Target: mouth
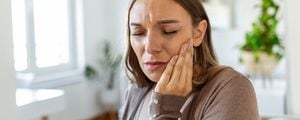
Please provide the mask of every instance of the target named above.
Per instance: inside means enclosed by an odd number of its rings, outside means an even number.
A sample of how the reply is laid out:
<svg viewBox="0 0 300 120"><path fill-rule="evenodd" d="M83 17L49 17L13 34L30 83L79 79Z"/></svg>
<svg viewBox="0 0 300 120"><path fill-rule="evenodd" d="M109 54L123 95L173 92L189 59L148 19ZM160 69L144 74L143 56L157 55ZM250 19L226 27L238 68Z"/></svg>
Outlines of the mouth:
<svg viewBox="0 0 300 120"><path fill-rule="evenodd" d="M145 62L146 69L151 70L156 70L166 65L168 63L166 62L152 61L147 61L149 62Z"/></svg>

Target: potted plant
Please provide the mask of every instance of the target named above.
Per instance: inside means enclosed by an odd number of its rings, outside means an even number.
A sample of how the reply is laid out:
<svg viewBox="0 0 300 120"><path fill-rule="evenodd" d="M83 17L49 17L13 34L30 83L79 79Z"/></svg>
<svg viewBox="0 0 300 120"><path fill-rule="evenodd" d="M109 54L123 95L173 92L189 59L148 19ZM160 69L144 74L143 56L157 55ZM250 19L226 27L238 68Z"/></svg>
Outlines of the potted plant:
<svg viewBox="0 0 300 120"><path fill-rule="evenodd" d="M112 50L113 50L113 48L110 41L104 41L104 46L102 50L103 54L103 56L99 60L97 68L102 69L101 76L101 78L99 73L99 71L93 67L89 65L86 66L85 71L85 76L90 80L95 80L93 79L99 80L103 80L102 82L107 83L105 84L104 85L104 89L101 89L100 93L99 91L100 96L99 98L102 104L106 106L112 107L116 107L116 103L117 105L119 101L118 95L119 97L119 89L115 87L115 82L117 75L118 74L122 58L122 55L118 54L114 54ZM109 109L113 109L111 108L106 108Z"/></svg>
<svg viewBox="0 0 300 120"><path fill-rule="evenodd" d="M112 51L112 47L110 42L109 41L105 41L104 43L104 47L102 51L103 52L103 56L102 59L99 60L99 66L96 67L98 67L104 71L105 71L108 73L109 77L107 81L106 88L109 89L113 89L114 87L114 83L115 77L118 72L122 58L122 55L118 54L119 55L114 55L114 53ZM87 65L85 68L85 74L86 78L91 79L102 79L104 78L99 78L99 71L90 65Z"/></svg>
<svg viewBox="0 0 300 120"><path fill-rule="evenodd" d="M261 4L259 6L260 10L260 14L258 19L252 23L252 30L246 33L246 36L245 41L240 48L242 52L240 59L240 62L243 63L251 74L261 74L264 76L262 77L270 76L272 72L276 67L278 63L281 59L283 57L284 49L280 38L277 32L277 26L279 21L277 17L280 6L273 0L261 0Z"/></svg>

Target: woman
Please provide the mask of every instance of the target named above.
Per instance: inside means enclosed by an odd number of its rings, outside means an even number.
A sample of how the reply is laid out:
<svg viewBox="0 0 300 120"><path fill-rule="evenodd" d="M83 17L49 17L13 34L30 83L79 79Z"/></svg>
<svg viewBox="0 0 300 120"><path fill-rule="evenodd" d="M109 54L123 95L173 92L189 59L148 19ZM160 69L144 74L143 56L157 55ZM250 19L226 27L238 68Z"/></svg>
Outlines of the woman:
<svg viewBox="0 0 300 120"><path fill-rule="evenodd" d="M221 66L217 63L216 57L213 50L211 38L211 29L209 21L205 11L200 1L196 0L133 0L130 4L128 11L128 48L126 56L126 67L133 77L133 82L126 94L126 100L121 115L121 119L126 120L141 120L148 119L163 120L168 119L195 120L255 120L259 119L255 94L251 83L243 76L239 73L227 67Z"/></svg>

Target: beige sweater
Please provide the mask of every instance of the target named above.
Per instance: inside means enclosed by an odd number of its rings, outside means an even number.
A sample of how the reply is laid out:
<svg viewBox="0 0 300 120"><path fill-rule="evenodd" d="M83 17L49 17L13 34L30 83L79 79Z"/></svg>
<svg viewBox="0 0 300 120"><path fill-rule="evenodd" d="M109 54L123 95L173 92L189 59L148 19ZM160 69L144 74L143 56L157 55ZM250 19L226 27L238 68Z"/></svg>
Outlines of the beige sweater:
<svg viewBox="0 0 300 120"><path fill-rule="evenodd" d="M179 119L184 120L259 120L259 117L255 93L252 85L250 81L239 73L233 70L226 70L217 75L215 78L206 83L200 91L193 92L190 96L186 97L182 97L169 95L163 95L153 92L150 88L146 87L142 88L137 88L133 83L129 88L126 94L125 103L123 106L120 118L123 120L134 120L134 119L141 109L138 109L142 102L148 92L152 92L149 109L150 113L149 112L150 119L157 120L175 120Z"/></svg>

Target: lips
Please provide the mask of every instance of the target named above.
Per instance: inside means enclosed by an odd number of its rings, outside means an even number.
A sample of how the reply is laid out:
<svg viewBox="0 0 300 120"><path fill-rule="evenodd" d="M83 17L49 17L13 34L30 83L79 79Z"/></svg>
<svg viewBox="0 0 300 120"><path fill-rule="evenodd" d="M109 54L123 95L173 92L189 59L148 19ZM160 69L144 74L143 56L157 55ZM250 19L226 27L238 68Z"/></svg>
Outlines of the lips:
<svg viewBox="0 0 300 120"><path fill-rule="evenodd" d="M167 62L160 62L148 61L150 62L145 62L146 69L151 70L155 70L160 68L167 64Z"/></svg>

